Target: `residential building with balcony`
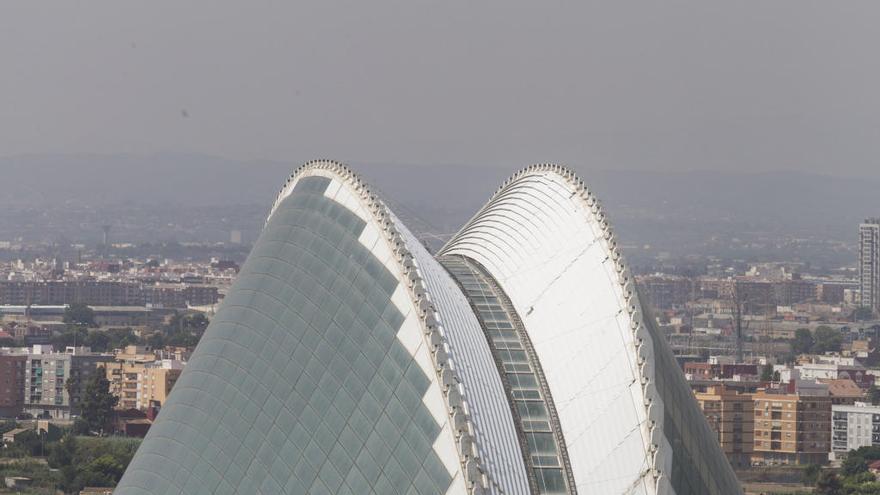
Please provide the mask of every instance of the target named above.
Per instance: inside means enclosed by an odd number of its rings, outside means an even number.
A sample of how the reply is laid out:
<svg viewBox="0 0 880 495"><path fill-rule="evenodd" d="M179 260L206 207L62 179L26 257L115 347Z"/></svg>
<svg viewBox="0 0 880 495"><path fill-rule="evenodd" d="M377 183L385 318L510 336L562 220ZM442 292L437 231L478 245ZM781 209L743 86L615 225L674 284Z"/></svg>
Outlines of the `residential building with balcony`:
<svg viewBox="0 0 880 495"><path fill-rule="evenodd" d="M826 461L831 447L831 398L826 387L799 387L795 384L783 389L760 389L754 396L754 444L752 460L769 464L820 464Z"/></svg>
<svg viewBox="0 0 880 495"><path fill-rule="evenodd" d="M110 386L110 391L119 398L117 409L135 409L143 411L152 406L160 406L164 404L184 366L183 362L172 360L153 360L148 362L118 361L108 363L105 368Z"/></svg>
<svg viewBox="0 0 880 495"><path fill-rule="evenodd" d="M100 368L113 360L113 355L92 353L88 347L69 347L62 353L53 352L50 346L35 345L26 358L24 396L24 412L40 418L68 420L79 413L79 406L82 399L82 393L88 381Z"/></svg>
<svg viewBox="0 0 880 495"><path fill-rule="evenodd" d="M832 449L830 455L830 460L839 460L845 457L849 451L868 446L880 446L880 406L874 406L861 402L857 402L852 405L832 405Z"/></svg>
<svg viewBox="0 0 880 495"><path fill-rule="evenodd" d="M754 442L754 400L752 394L739 392L722 384L707 387L706 392L696 392L695 397L710 427L716 434L722 450L734 467L746 467L750 465Z"/></svg>

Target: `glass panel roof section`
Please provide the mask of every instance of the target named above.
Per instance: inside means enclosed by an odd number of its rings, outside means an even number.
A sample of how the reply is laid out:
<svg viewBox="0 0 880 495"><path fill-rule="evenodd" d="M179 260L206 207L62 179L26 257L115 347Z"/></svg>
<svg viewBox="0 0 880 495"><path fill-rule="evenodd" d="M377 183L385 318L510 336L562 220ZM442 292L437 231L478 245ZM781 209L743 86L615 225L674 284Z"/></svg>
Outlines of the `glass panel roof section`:
<svg viewBox="0 0 880 495"><path fill-rule="evenodd" d="M575 494L574 482L565 450L565 445L548 389L542 375L539 363L523 326L509 300L495 281L480 264L464 256L452 255L439 258L440 263L448 270L468 298L482 326L502 378L521 442L533 494Z"/></svg>
<svg viewBox="0 0 880 495"><path fill-rule="evenodd" d="M114 493L121 495L298 494L450 494L454 476L434 447L444 441L438 421L424 400L436 375L428 375L397 337L406 319L392 298L400 281L360 239L367 224L350 209L323 194L331 180L323 177L303 177L272 215L242 269Z"/></svg>

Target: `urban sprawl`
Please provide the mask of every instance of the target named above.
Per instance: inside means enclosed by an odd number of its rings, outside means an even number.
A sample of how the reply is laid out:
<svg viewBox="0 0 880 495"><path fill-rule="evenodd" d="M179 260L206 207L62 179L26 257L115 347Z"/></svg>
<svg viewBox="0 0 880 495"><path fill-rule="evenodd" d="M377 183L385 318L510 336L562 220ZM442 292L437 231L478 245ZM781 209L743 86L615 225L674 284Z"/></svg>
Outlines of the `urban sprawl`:
<svg viewBox="0 0 880 495"><path fill-rule="evenodd" d="M839 464L853 450L880 444L880 220L868 219L860 228L858 267L815 274L803 263L747 263L743 270L715 262L698 275L667 273L639 273L637 283L669 340L702 411L729 460L739 473L758 467ZM41 258L0 264L0 414L12 420L2 440L8 446L35 431L45 434L77 423L88 385L97 374L105 378L117 403L110 427L118 435L143 437L161 408L210 319L238 272L238 263L226 260L186 261L123 258L98 251L75 262ZM880 472L880 462L869 467Z"/></svg>

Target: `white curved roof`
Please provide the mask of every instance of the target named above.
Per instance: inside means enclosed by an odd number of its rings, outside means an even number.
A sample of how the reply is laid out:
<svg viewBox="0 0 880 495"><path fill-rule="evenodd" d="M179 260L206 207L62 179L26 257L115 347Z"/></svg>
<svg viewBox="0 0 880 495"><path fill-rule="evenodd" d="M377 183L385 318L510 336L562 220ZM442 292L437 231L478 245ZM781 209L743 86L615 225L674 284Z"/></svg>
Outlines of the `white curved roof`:
<svg viewBox="0 0 880 495"><path fill-rule="evenodd" d="M319 176L331 180L323 195L344 206L367 223L359 239L371 252L400 281L391 298L405 318L397 337L429 378L431 383L422 400L441 427L441 431L433 446L454 480L446 495L481 494L489 487L491 493L498 493L487 485L481 460L474 452L477 443L470 415L461 414L470 405L469 397L461 392L459 372L453 361L447 339L438 323L431 296L418 265L412 262L421 253L410 253L410 247L425 249L421 245L413 246L408 231L401 232L402 225L366 183L344 165L329 160L317 160L306 164L295 172L281 190L269 216L270 220L280 204L293 193L298 182L305 177Z"/></svg>
<svg viewBox="0 0 880 495"><path fill-rule="evenodd" d="M396 217L392 215L423 280L439 321L440 330L448 344L451 361L461 382L474 428L475 443L488 479L487 493L512 495L529 493L529 483L509 404L494 360L481 327L467 299L451 276L423 246L420 242Z"/></svg>
<svg viewBox="0 0 880 495"><path fill-rule="evenodd" d="M530 337L546 377L565 440L578 492L585 493L642 493L673 492L660 475L671 468L671 450L661 434L662 406L651 386L653 371L650 366L640 367L640 358L651 354L650 336L643 329L637 300L596 201L572 174L557 166L535 166L518 174L501 188L488 204L444 247L440 254L460 254L480 262L493 276L512 301ZM661 450L655 458L656 446Z"/></svg>
<svg viewBox="0 0 880 495"><path fill-rule="evenodd" d="M169 475L180 469L199 474L185 479L187 493L215 491L212 486L240 486L249 492L294 492L309 486L339 487L346 469L345 483L387 494L391 482L401 489L419 483L421 493L470 494L526 494L532 490L561 492L598 493L703 493L715 495L741 492L662 337L650 321L643 321L641 305L598 202L571 173L555 165L533 166L512 177L442 251L478 271L482 286L457 269L450 256L440 265L369 187L346 167L331 161L312 161L297 170L281 190L265 229L237 280L169 400L120 484L125 493L165 492L157 483L180 484ZM538 483L532 470L551 467L534 428L552 429L552 445L565 469L564 488L549 474ZM312 456L289 468L306 443L299 435L282 436L290 430L314 434ZM242 407L217 408L217 394L204 393L209 385L227 391ZM331 395L337 410L353 414L350 427L340 412L319 417ZM540 398L540 419L516 401ZM357 403L332 380L368 393ZM316 479L300 466L317 460L322 466ZM273 456L267 446L282 442L289 455ZM241 444L258 450L255 456L238 458ZM250 466L247 471L222 468L231 463ZM236 364L246 357L258 365L242 368ZM253 427L257 415L266 424L275 429ZM361 448L356 460L344 451ZM369 386L357 381L372 376ZM177 437L189 431L186 443Z"/></svg>

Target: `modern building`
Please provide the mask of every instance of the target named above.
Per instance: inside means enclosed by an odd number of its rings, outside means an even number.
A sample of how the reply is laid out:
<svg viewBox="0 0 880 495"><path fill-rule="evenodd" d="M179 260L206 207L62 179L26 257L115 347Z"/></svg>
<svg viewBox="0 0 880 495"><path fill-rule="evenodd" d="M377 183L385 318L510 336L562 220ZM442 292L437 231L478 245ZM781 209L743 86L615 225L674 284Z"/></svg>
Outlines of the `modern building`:
<svg viewBox="0 0 880 495"><path fill-rule="evenodd" d="M749 393L743 393L721 384L708 387L705 392L696 392L695 397L710 427L716 434L723 451L734 467L746 467L750 466L754 442L754 404L753 395Z"/></svg>
<svg viewBox="0 0 880 495"><path fill-rule="evenodd" d="M743 492L690 390L666 342L643 307L600 204L575 175L560 166L540 165L525 169L504 183L492 198L434 257L360 178L336 162L316 161L299 168L283 187L259 239L118 486L116 494L286 493L553 494L598 493L665 494L735 494Z"/></svg>
<svg viewBox="0 0 880 495"><path fill-rule="evenodd" d="M51 346L35 345L27 357L25 366L24 411L36 417L67 420L79 412L79 405L82 399L82 393L88 380L98 372L98 368L113 360L113 355L93 353L86 347L69 347L62 353L53 352Z"/></svg>
<svg viewBox="0 0 880 495"><path fill-rule="evenodd" d="M873 406L860 402L850 405L832 405L832 451L830 456L831 460L839 460L845 457L849 451L868 446L880 446L880 406Z"/></svg>
<svg viewBox="0 0 880 495"><path fill-rule="evenodd" d="M826 386L810 386L806 383L797 385L794 391L789 388L759 390L754 396L754 437L753 460L769 464L820 464L826 462L831 448L831 399Z"/></svg>
<svg viewBox="0 0 880 495"><path fill-rule="evenodd" d="M859 226L859 284L860 306L868 308L875 313L880 312L880 218L868 218Z"/></svg>

